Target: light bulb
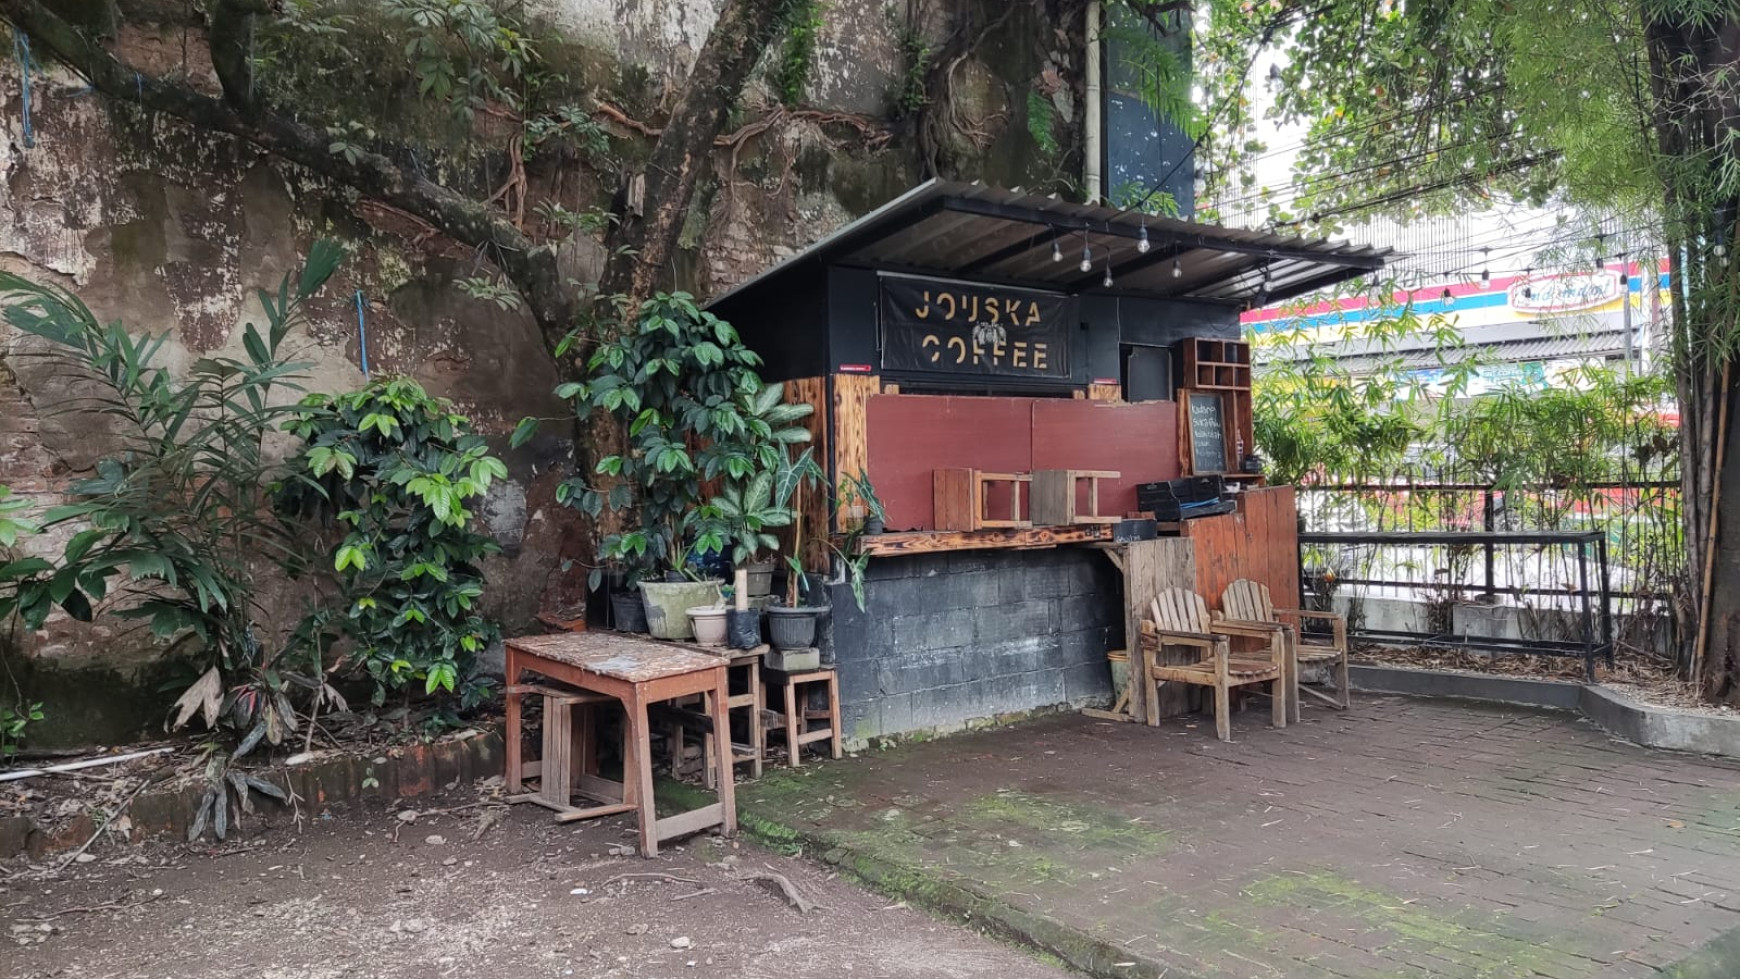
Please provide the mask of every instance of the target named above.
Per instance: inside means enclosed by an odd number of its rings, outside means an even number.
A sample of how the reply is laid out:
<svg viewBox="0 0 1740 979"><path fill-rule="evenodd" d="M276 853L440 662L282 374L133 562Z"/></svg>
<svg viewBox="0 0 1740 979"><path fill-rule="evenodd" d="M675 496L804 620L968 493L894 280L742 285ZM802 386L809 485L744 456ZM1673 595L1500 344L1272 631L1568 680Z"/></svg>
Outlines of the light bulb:
<svg viewBox="0 0 1740 979"><path fill-rule="evenodd" d="M1054 239L1051 255L1052 262L1061 262L1063 257L1059 243Z"/></svg>
<svg viewBox="0 0 1740 979"><path fill-rule="evenodd" d="M1174 279L1182 277L1182 268L1179 260L1175 258L1172 264L1171 275Z"/></svg>
<svg viewBox="0 0 1740 979"><path fill-rule="evenodd" d="M1102 281L1102 285L1107 288L1110 288L1113 284L1113 278L1108 262Z"/></svg>
<svg viewBox="0 0 1740 979"><path fill-rule="evenodd" d="M1489 270L1483 269L1480 278L1480 288L1484 290L1491 288L1491 278Z"/></svg>
<svg viewBox="0 0 1740 979"><path fill-rule="evenodd" d="M1446 307L1453 307L1455 303L1455 299L1450 290L1446 288L1442 290L1441 299L1443 303Z"/></svg>
<svg viewBox="0 0 1740 979"><path fill-rule="evenodd" d="M1145 224L1143 224L1139 231L1137 243L1137 249L1139 253L1145 254L1150 250L1151 244Z"/></svg>
<svg viewBox="0 0 1740 979"><path fill-rule="evenodd" d="M1604 271L1606 267L1604 257L1597 255L1595 263L1598 271Z"/></svg>
<svg viewBox="0 0 1740 979"><path fill-rule="evenodd" d="M1090 246L1084 244L1084 247L1080 264L1080 268L1082 272L1091 272L1092 266L1092 255Z"/></svg>

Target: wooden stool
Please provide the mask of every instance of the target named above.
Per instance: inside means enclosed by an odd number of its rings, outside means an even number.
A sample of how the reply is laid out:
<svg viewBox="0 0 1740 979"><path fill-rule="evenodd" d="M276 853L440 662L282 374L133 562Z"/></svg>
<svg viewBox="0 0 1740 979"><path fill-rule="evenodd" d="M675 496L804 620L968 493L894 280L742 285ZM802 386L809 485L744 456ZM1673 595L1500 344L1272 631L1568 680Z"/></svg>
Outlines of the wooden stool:
<svg viewBox="0 0 1740 979"><path fill-rule="evenodd" d="M831 741L831 757L835 759L842 757L841 719L837 675L833 669L789 673L768 668L761 671L767 685L783 688L783 719L790 767L801 766L801 750L803 745L823 740ZM810 710L807 705L807 684L826 683L828 703L827 710ZM810 721L827 720L827 726L816 730L809 730Z"/></svg>
<svg viewBox="0 0 1740 979"><path fill-rule="evenodd" d="M1032 481L1030 474L985 472L980 470L940 468L933 470L933 511L935 528L939 530L974 531L986 528L1029 528L1032 522L1021 518L1022 486ZM994 518L989 512L989 487L1004 483L1009 485L1010 505L1007 519Z"/></svg>
<svg viewBox="0 0 1740 979"><path fill-rule="evenodd" d="M728 674L738 670L746 671L746 692L727 696L726 713L743 708L749 709L749 746L742 748L733 741L731 748L733 767L750 764L753 778L760 778L763 772L765 735L763 727L759 720L764 706L764 696L761 678L761 657L771 648L764 644L748 650L724 650L725 656L729 661ZM679 777L685 749L685 737L681 724L672 724L668 733L671 746L671 776ZM716 751L712 733L703 736L705 766L705 783L708 788L715 788L717 783ZM706 713L711 714L713 694L705 693L698 698Z"/></svg>
<svg viewBox="0 0 1740 979"><path fill-rule="evenodd" d="M1032 474L1030 514L1032 524L1036 527L1118 523L1120 516L1099 514L1099 492L1101 479L1117 480L1122 475L1117 471L1077 470L1039 470ZM1087 481L1087 513L1077 512L1078 481Z"/></svg>
<svg viewBox="0 0 1740 979"><path fill-rule="evenodd" d="M555 811L557 822L570 822L637 810L633 789L598 775L594 707L615 702L613 697L552 685L538 684L514 684L506 687L509 732L518 737L523 696L541 696L543 705L542 748L539 760L523 761L518 750L509 751L505 785L509 802L530 802ZM575 806L572 800L577 793L600 804L592 806ZM536 792L523 793L523 780L535 778L540 782Z"/></svg>

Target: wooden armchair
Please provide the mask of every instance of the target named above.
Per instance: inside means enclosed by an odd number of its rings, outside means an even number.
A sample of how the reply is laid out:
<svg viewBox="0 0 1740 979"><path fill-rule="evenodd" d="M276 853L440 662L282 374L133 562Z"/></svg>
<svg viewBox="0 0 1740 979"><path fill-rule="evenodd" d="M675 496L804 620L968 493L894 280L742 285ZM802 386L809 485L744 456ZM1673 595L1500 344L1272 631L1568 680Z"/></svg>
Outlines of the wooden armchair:
<svg viewBox="0 0 1740 979"><path fill-rule="evenodd" d="M1147 724L1159 724L1156 691L1167 682L1213 687L1217 737L1230 742L1230 692L1233 687L1269 683L1273 701L1272 724L1278 728L1286 727L1290 698L1289 687L1295 674L1291 662L1293 645L1286 636L1287 628L1273 623L1243 622L1212 618L1201 596L1186 589L1166 589L1151 604L1152 621L1143 621L1140 643L1141 674L1151 686L1147 700ZM1254 638L1267 642L1267 656L1260 652L1233 652L1230 648L1230 637ZM1172 663L1161 663L1162 647L1184 647L1195 651L1195 659Z"/></svg>
<svg viewBox="0 0 1740 979"><path fill-rule="evenodd" d="M1336 613L1274 608L1268 586L1248 579L1239 579L1229 585L1222 596L1222 610L1228 617L1252 621L1286 623L1289 618L1295 620L1295 661L1301 665L1335 665L1335 697L1300 683L1297 689L1336 709L1347 710L1350 705L1348 660L1349 649L1346 618ZM1332 628L1330 636L1305 634L1303 627L1305 620L1328 621ZM1298 705L1296 697L1289 720L1298 721Z"/></svg>

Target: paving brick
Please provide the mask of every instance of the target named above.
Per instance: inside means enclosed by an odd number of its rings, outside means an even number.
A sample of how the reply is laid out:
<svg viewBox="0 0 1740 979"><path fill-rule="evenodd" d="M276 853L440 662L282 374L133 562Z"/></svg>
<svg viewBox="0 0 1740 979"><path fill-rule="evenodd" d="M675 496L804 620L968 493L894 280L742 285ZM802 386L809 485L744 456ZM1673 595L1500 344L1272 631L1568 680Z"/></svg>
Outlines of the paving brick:
<svg viewBox="0 0 1740 979"><path fill-rule="evenodd" d="M1232 744L1216 741L1206 717L1180 718L1154 729L1067 716L913 745L838 766L830 792L859 797L864 806L833 806L798 821L805 833L875 834L871 817L893 798L925 799L899 872L941 873L1021 915L1033 915L1204 978L1271 975L1376 979L1400 976L1583 979L1646 976L1740 923L1740 764L1634 749L1564 717L1387 698L1363 698L1347 714L1307 708L1302 724L1274 731L1261 708L1234 714ZM886 709L914 723L948 724L999 702L1076 697L1107 682L1103 663L1012 674L888 698ZM755 812L756 789L746 785L742 805Z"/></svg>

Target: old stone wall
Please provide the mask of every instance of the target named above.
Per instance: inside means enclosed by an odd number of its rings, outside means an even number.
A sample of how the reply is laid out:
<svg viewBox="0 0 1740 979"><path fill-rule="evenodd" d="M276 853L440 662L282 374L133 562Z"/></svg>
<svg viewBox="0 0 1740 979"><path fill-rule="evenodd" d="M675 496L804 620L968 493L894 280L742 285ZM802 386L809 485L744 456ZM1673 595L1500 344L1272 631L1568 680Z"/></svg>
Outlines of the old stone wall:
<svg viewBox="0 0 1740 979"><path fill-rule="evenodd" d="M574 596L586 569L562 567L589 528L553 499L572 452L559 430L515 451L506 436L523 415L560 416L553 365L528 315L466 296L455 281L488 270L473 256L401 214L365 201L235 142L104 100L63 68L39 65L31 80L32 145L25 143L20 66L0 65L0 268L72 289L102 318L166 338L162 360L178 371L206 353L239 354L242 323L264 319L252 292L297 267L311 240L332 236L353 245L353 255L315 303L307 329L290 340L314 390L345 390L362 384L362 344L372 372L410 375L469 414L509 464L510 474L480 509L483 522L505 549L488 567L487 609L510 631L525 631L553 595ZM1055 94L1059 67L1072 64L1069 25L1047 20L1059 3L1032 0L1013 18L989 0L834 0L829 3L801 108L781 107L762 81L744 95L741 125L772 117L772 124L720 151L686 233L677 282L705 296L746 278L933 173L1054 187L1067 166L1033 151L1022 109L1030 87ZM143 627L102 615L88 626L58 617L37 635L0 626L0 701L46 700L49 719L31 733L37 745L117 741L159 725L168 699L158 688L175 667ZM540 11L594 61L585 67L600 100L616 99L656 124L717 15L718 0L541 0ZM0 481L41 510L64 500L68 486L118 443L95 416L69 409L77 384L35 341L0 323ZM148 72L185 75L209 91L217 89L200 36L177 24L155 30L129 25L113 42L122 57ZM929 76L945 79L928 103L967 126L941 163L922 150L926 110L894 112L897 92L919 71L901 51L909 31L921 31L926 49L949 53L950 65L929 65ZM576 207L608 198L615 174L583 173L569 162L532 166L533 197L552 196ZM575 280L595 281L602 259L597 242L582 237L562 247ZM500 152L485 145L475 159L478 186L500 177ZM45 534L23 545L23 553L56 554L66 534ZM994 62L960 50L967 32L997 53ZM616 132L629 159L645 139L626 129Z"/></svg>

